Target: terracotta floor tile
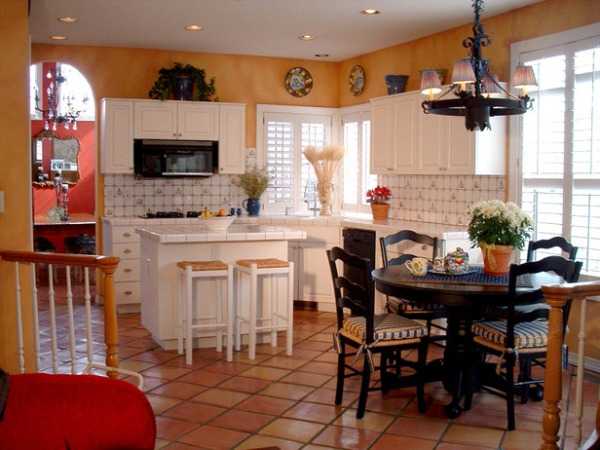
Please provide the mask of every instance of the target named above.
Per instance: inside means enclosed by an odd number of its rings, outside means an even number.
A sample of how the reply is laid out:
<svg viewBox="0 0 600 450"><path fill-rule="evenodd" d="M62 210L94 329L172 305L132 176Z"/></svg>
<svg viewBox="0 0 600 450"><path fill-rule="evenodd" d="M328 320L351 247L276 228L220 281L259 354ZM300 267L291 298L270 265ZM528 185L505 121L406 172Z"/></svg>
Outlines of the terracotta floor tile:
<svg viewBox="0 0 600 450"><path fill-rule="evenodd" d="M505 433L502 443L502 450L517 450L536 449L540 447L541 439L541 429L537 432L523 431L519 429Z"/></svg>
<svg viewBox="0 0 600 450"><path fill-rule="evenodd" d="M236 406L236 409L265 414L278 416L295 404L295 402L291 400L270 397L259 395L254 395Z"/></svg>
<svg viewBox="0 0 600 450"><path fill-rule="evenodd" d="M192 400L204 403L230 408L248 398L250 394L219 389L209 389L194 397Z"/></svg>
<svg viewBox="0 0 600 450"><path fill-rule="evenodd" d="M360 392L361 381L361 377L353 377L355 378L345 379L344 382L344 391L353 392ZM337 387L337 378L336 376L330 377L329 381L322 387L335 390ZM375 392L372 396L378 395Z"/></svg>
<svg viewBox="0 0 600 450"><path fill-rule="evenodd" d="M154 450L160 450L166 448L169 444L170 446L170 441L165 440L161 439L156 439L155 444Z"/></svg>
<svg viewBox="0 0 600 450"><path fill-rule="evenodd" d="M310 444L304 447L303 446L303 450L336 450L335 448L317 445Z"/></svg>
<svg viewBox="0 0 600 450"><path fill-rule="evenodd" d="M333 447L354 450L363 450L370 447L370 446L380 434L380 433L370 430L351 428L347 428L335 426L329 426L319 435L313 440L313 443Z"/></svg>
<svg viewBox="0 0 600 450"><path fill-rule="evenodd" d="M156 366L143 371L141 374L144 376L150 376L169 380L173 380L178 378L191 372L191 369L182 368L165 366L161 365L162 366Z"/></svg>
<svg viewBox="0 0 600 450"><path fill-rule="evenodd" d="M155 415L159 415L168 409L176 405L181 402L181 400L162 396L149 394L146 396L151 405Z"/></svg>
<svg viewBox="0 0 600 450"><path fill-rule="evenodd" d="M194 446L178 442L175 442L163 448L166 450L198 450L199 447Z"/></svg>
<svg viewBox="0 0 600 450"><path fill-rule="evenodd" d="M389 394L383 395L378 392L370 392L367 401L366 409L369 411L381 412L391 414L398 414L403 411L408 404L414 399L414 396L408 397L400 396L395 396L392 390Z"/></svg>
<svg viewBox="0 0 600 450"><path fill-rule="evenodd" d="M323 362L319 362L311 361L299 368L300 371L313 373L332 376L337 374L337 365Z"/></svg>
<svg viewBox="0 0 600 450"><path fill-rule="evenodd" d="M308 341L303 341L298 344L294 347L300 350L309 350L321 352L328 350L333 346L332 341L328 342Z"/></svg>
<svg viewBox="0 0 600 450"><path fill-rule="evenodd" d="M240 375L246 377L257 378L272 381L278 380L292 372L288 370L274 368L268 367L256 366L246 371L241 373Z"/></svg>
<svg viewBox="0 0 600 450"><path fill-rule="evenodd" d="M284 398L292 400L299 400L307 395L315 389L313 387L291 384L274 382L261 392L261 395L271 396L273 397Z"/></svg>
<svg viewBox="0 0 600 450"><path fill-rule="evenodd" d="M222 373L230 375L236 375L249 369L253 366L253 365L236 362L228 362L226 360L213 362L209 365L204 367L204 370L214 372Z"/></svg>
<svg viewBox="0 0 600 450"><path fill-rule="evenodd" d="M332 334L328 333L318 333L316 334L311 336L308 340L313 341L324 342L331 343L333 338L332 339Z"/></svg>
<svg viewBox="0 0 600 450"><path fill-rule="evenodd" d="M339 407L307 402L301 402L283 414L286 417L311 421L327 424L336 418L342 411L342 407Z"/></svg>
<svg viewBox="0 0 600 450"><path fill-rule="evenodd" d="M177 380L181 382L186 382L211 387L215 386L230 378L230 375L214 372L210 372L202 369L190 372Z"/></svg>
<svg viewBox="0 0 600 450"><path fill-rule="evenodd" d="M292 357L278 355L261 362L261 366L266 366L292 370L306 364L306 360Z"/></svg>
<svg viewBox="0 0 600 450"><path fill-rule="evenodd" d="M324 426L320 424L293 419L281 418L275 420L260 430L260 434L291 440L303 442L308 442L322 430Z"/></svg>
<svg viewBox="0 0 600 450"><path fill-rule="evenodd" d="M323 353L322 354L313 360L320 362L325 362L338 365L337 364L338 360L338 356L336 352L332 351L328 351Z"/></svg>
<svg viewBox="0 0 600 450"><path fill-rule="evenodd" d="M322 352L317 350L312 350L300 349L296 347L294 347L293 352L293 357L298 359L311 360L317 357L322 354Z"/></svg>
<svg viewBox="0 0 600 450"><path fill-rule="evenodd" d="M438 440L449 425L447 421L422 418L398 417L390 427L386 431L386 433L395 434L403 436L416 437L426 437L427 439Z"/></svg>
<svg viewBox="0 0 600 450"><path fill-rule="evenodd" d="M137 372L140 372L144 370L154 366L155 363L144 361L138 361L130 359L119 361L119 368Z"/></svg>
<svg viewBox="0 0 600 450"><path fill-rule="evenodd" d="M164 416L188 421L198 423L205 423L227 410L220 407L194 402L183 402L168 410L163 413Z"/></svg>
<svg viewBox="0 0 600 450"><path fill-rule="evenodd" d="M279 381L295 384L305 385L309 386L318 387L323 386L331 377L326 375L314 374L306 372L294 371Z"/></svg>
<svg viewBox="0 0 600 450"><path fill-rule="evenodd" d="M380 432L385 430L394 420L393 416L372 412L366 412L362 419L356 419L356 409L348 409L332 424L340 426L371 430Z"/></svg>
<svg viewBox="0 0 600 450"><path fill-rule="evenodd" d="M306 401L325 404L331 405L335 405L335 390L321 388L316 390L304 399ZM342 406L347 406L354 402L358 398L358 394L350 392L345 392L342 399Z"/></svg>
<svg viewBox="0 0 600 450"><path fill-rule="evenodd" d="M118 350L118 354L121 359L123 359L135 356L143 352L143 349L142 349L135 347L120 346ZM160 362L158 361L151 361L154 362Z"/></svg>
<svg viewBox="0 0 600 450"><path fill-rule="evenodd" d="M443 442L456 443L461 444L486 446L494 448L498 447L504 432L500 430L488 428L474 427L457 424L452 424L442 438Z"/></svg>
<svg viewBox="0 0 600 450"><path fill-rule="evenodd" d="M191 445L195 445L204 449L225 450L233 448L250 435L247 433L206 425L200 427L193 431L179 438L180 442L186 443Z"/></svg>
<svg viewBox="0 0 600 450"><path fill-rule="evenodd" d="M130 358L134 360L152 362L158 363L162 363L175 358L179 355L174 351L153 350L151 351L143 352L135 355Z"/></svg>
<svg viewBox="0 0 600 450"><path fill-rule="evenodd" d="M496 450L496 449L488 447L466 445L449 443L444 443L444 442L439 444L436 448L436 450Z"/></svg>
<svg viewBox="0 0 600 450"><path fill-rule="evenodd" d="M157 437L163 439L170 441L174 441L180 436L193 430L199 426L195 423L160 416L156 417Z"/></svg>
<svg viewBox="0 0 600 450"><path fill-rule="evenodd" d="M144 381L143 390L145 392L149 392L157 387L168 383L168 380L159 379L159 378L148 377L144 377ZM139 381L137 377L126 377L124 380L133 384L137 386Z"/></svg>
<svg viewBox="0 0 600 450"><path fill-rule="evenodd" d="M270 343L266 343L264 344L260 344L256 346L256 353L259 354L274 355L279 354L285 352L286 348L284 346L280 346L272 347ZM242 348L242 351L246 351L247 353L247 346L246 348Z"/></svg>
<svg viewBox="0 0 600 450"><path fill-rule="evenodd" d="M270 384L270 381L256 378L233 377L219 385L220 388L242 392L244 392L252 394L262 390Z"/></svg>
<svg viewBox="0 0 600 450"><path fill-rule="evenodd" d="M247 350L246 352L234 352L233 357L233 361L250 365L255 365L259 364L263 361L271 358L273 355L263 354L257 354L254 360L249 359Z"/></svg>
<svg viewBox="0 0 600 450"><path fill-rule="evenodd" d="M241 450L245 450L265 448L276 448L280 450L296 450L301 448L302 444L298 442L290 441L273 437L260 435L254 435L241 443L236 449Z"/></svg>
<svg viewBox="0 0 600 450"><path fill-rule="evenodd" d="M421 439L417 438L385 434L370 448L373 450L397 450L401 449L420 450L433 450L438 442L431 440Z"/></svg>
<svg viewBox="0 0 600 450"><path fill-rule="evenodd" d="M235 409L232 409L214 419L210 424L215 426L247 432L254 433L274 419L274 416L243 411Z"/></svg>
<svg viewBox="0 0 600 450"><path fill-rule="evenodd" d="M162 395L168 397L181 399L186 400L208 389L207 387L195 384L174 381L162 385L156 388L151 391L152 394Z"/></svg>
<svg viewBox="0 0 600 450"><path fill-rule="evenodd" d="M178 356L175 358L170 360L163 363L164 366L185 368L195 370L200 369L204 367L214 363L214 360L210 360L197 358L193 358L191 366L187 364L184 356Z"/></svg>

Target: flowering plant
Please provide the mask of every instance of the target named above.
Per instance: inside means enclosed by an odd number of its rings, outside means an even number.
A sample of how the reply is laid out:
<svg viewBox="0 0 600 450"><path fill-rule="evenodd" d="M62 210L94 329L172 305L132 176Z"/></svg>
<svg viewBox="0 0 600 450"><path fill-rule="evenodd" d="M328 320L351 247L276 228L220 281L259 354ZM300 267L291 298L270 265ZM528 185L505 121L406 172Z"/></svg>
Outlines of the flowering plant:
<svg viewBox="0 0 600 450"><path fill-rule="evenodd" d="M504 245L511 246L520 250L524 248L525 242L530 236L530 234L533 229L533 222L530 216L514 203L510 202L506 203L499 200L491 200L477 203L470 210L471 220L468 228L469 236L474 246L483 245L491 246L498 245Z"/></svg>
<svg viewBox="0 0 600 450"><path fill-rule="evenodd" d="M373 203L377 204L386 203L391 197L391 191L388 187L384 186L376 186L374 189L368 190L366 194L368 203Z"/></svg>

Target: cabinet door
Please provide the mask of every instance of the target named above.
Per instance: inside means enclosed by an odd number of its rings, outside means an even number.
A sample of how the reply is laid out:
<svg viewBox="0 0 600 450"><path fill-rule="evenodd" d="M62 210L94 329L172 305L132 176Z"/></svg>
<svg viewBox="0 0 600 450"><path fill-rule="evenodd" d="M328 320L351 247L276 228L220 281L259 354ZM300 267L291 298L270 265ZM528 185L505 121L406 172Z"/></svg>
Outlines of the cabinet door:
<svg viewBox="0 0 600 450"><path fill-rule="evenodd" d="M463 117L447 117L448 127L448 136L446 148L448 160L445 172L451 174L474 174L474 162L475 150L474 148L476 131L467 131Z"/></svg>
<svg viewBox="0 0 600 450"><path fill-rule="evenodd" d="M391 101L386 103L376 104L372 104L372 125L371 158L371 173L376 174L396 173L395 128L395 105Z"/></svg>
<svg viewBox="0 0 600 450"><path fill-rule="evenodd" d="M206 102L178 102L178 126L177 130L179 139L194 140L210 140L215 141L219 140L219 105Z"/></svg>
<svg viewBox="0 0 600 450"><path fill-rule="evenodd" d="M245 166L245 105L220 105L219 122L220 135L219 144L219 173L224 174L244 174Z"/></svg>
<svg viewBox="0 0 600 450"><path fill-rule="evenodd" d="M134 121L133 102L124 100L117 100L105 99L102 104L101 150L101 172L104 174L133 174L134 170L133 159L133 135Z"/></svg>
<svg viewBox="0 0 600 450"><path fill-rule="evenodd" d="M151 139L172 139L177 138L177 103L172 101L143 101L135 102L135 138L140 139L144 138Z"/></svg>
<svg viewBox="0 0 600 450"><path fill-rule="evenodd" d="M395 132L393 150L396 154L396 173L407 174L415 174L418 170L418 165L416 139L417 116L421 111L420 102L420 98L416 96L407 96L399 99L395 105L395 114L394 118L395 124L394 128Z"/></svg>
<svg viewBox="0 0 600 450"><path fill-rule="evenodd" d="M419 129L418 136L419 136L418 145L420 158L419 169L419 173L428 174L437 174L441 173L440 167L445 167L447 159L447 157L442 150L442 144L444 132L447 127L444 122L445 118L442 116L422 113L419 118Z"/></svg>

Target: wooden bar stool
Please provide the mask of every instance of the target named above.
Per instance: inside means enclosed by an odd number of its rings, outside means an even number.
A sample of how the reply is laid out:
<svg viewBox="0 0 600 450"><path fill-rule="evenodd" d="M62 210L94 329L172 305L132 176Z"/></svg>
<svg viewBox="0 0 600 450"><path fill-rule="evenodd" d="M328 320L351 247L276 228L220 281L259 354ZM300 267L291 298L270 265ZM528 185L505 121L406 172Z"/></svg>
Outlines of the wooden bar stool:
<svg viewBox="0 0 600 450"><path fill-rule="evenodd" d="M216 350L221 353L223 346L223 331L227 337L227 361L233 361L233 335L234 313L233 290L233 265L217 260L209 261L184 261L177 263L180 279L179 297L177 311L178 333L178 353L183 355L185 339L185 350L186 364L192 365L193 330L216 330ZM214 319L214 323L194 324L193 304L195 299L193 285L193 279L216 279L216 316L200 317L199 320ZM224 286L226 286L226 296L223 295ZM226 316L223 314L226 308Z"/></svg>
<svg viewBox="0 0 600 450"><path fill-rule="evenodd" d="M277 346L277 331L286 330L286 353L291 356L293 341L293 295L294 263L272 258L264 259L245 259L236 261L237 289L236 348L239 352L241 345L241 323L248 323L249 359L255 359L256 351L257 332L271 332L271 345ZM261 318L257 317L258 301L258 285L259 277L263 277L263 295L265 291L265 280L271 280L269 292L270 300L267 315L263 309ZM249 313L247 318L242 317L242 301L241 297L242 287L242 275L247 275L250 281L249 298ZM285 295L286 312L282 313L279 307L281 303L276 279L269 278L276 275L284 275L287 279L287 291ZM258 320L262 322L261 326L257 326ZM264 300L261 305L266 306Z"/></svg>

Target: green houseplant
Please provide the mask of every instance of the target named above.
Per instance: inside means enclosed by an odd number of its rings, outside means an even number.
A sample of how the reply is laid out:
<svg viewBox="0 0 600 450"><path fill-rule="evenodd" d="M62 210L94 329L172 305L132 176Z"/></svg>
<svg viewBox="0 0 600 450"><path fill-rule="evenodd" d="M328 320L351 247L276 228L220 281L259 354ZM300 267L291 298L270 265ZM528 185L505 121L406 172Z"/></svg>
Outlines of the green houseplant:
<svg viewBox="0 0 600 450"><path fill-rule="evenodd" d="M149 93L149 98L164 100L171 99L182 100L211 101L216 91L214 77L207 81L205 71L189 64L184 65L176 62L172 68L161 68L159 71L159 76Z"/></svg>
<svg viewBox="0 0 600 450"><path fill-rule="evenodd" d="M470 210L471 219L468 228L469 236L474 246L480 246L484 259L484 271L491 275L502 275L508 272L511 259L514 249L522 250L533 229L532 218L517 205L511 202L506 203L499 200L491 200L477 203Z"/></svg>
<svg viewBox="0 0 600 450"><path fill-rule="evenodd" d="M242 188L242 189L248 197L248 199L244 201L243 206L247 211L249 216L258 216L260 212L260 198L267 188L269 182L269 178L265 171L254 169L239 176L239 178L236 184Z"/></svg>

